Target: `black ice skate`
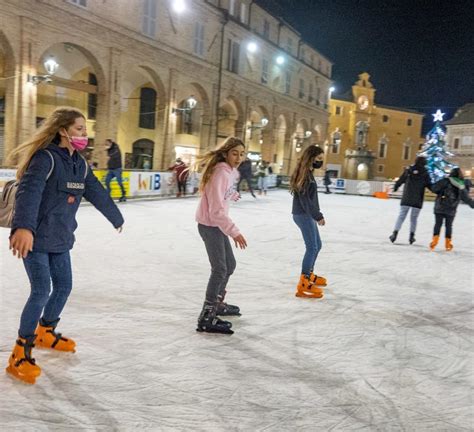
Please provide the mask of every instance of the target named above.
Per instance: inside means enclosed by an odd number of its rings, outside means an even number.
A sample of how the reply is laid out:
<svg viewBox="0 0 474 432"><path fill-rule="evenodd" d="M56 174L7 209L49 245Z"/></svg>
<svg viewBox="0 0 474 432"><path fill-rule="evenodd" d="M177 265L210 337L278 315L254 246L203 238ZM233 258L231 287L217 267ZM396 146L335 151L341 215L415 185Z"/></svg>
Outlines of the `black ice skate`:
<svg viewBox="0 0 474 432"><path fill-rule="evenodd" d="M390 241L393 243L396 241L398 233L398 231L393 231L392 235L389 236Z"/></svg>
<svg viewBox="0 0 474 432"><path fill-rule="evenodd" d="M226 302L219 302L217 306L216 315L223 316L241 316L240 309L238 306L225 303Z"/></svg>
<svg viewBox="0 0 474 432"><path fill-rule="evenodd" d="M227 334L231 334L235 333L231 330L232 323L219 319L216 315L216 308L211 305L205 305L202 311L198 320L198 325L196 331L201 332L216 333Z"/></svg>
<svg viewBox="0 0 474 432"><path fill-rule="evenodd" d="M415 235L412 231L410 234L409 241L410 245L412 244L416 241L415 236Z"/></svg>

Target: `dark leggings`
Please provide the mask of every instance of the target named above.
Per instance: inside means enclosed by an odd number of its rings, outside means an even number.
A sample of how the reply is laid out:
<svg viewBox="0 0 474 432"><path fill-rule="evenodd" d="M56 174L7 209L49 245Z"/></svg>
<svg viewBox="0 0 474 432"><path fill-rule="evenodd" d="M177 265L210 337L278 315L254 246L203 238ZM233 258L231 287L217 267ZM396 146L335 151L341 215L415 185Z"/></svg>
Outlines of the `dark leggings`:
<svg viewBox="0 0 474 432"><path fill-rule="evenodd" d="M451 239L452 237L452 226L454 218L454 216L447 215L436 213L435 214L435 222L434 231L433 235L438 236L440 235L441 228L444 220L446 221L445 224L446 228L445 237Z"/></svg>

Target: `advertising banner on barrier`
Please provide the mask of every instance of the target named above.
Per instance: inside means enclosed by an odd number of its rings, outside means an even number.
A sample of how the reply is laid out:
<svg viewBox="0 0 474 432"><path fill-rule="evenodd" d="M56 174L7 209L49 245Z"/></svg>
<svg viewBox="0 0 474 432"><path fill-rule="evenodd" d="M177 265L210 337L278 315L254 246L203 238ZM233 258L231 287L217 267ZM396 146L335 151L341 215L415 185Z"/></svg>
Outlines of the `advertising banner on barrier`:
<svg viewBox="0 0 474 432"><path fill-rule="evenodd" d="M141 196L164 195L171 195L175 193L176 189L174 177L173 173L169 172L132 172L130 178L130 196Z"/></svg>
<svg viewBox="0 0 474 432"><path fill-rule="evenodd" d="M346 183L345 179L337 178L338 179L331 178L331 184L329 185L329 189L331 193L346 193ZM316 177L316 181L318 186L318 191L321 192L326 192L326 187L324 184L324 179L321 177Z"/></svg>
<svg viewBox="0 0 474 432"><path fill-rule="evenodd" d="M121 190L116 178L114 178L110 184L111 190L111 194L112 198L121 198L122 194ZM122 171L122 179L124 187L126 192L126 196L130 196L130 178L132 173L129 171ZM103 185L106 188L106 182L105 182L108 171L106 170L93 170L95 175Z"/></svg>

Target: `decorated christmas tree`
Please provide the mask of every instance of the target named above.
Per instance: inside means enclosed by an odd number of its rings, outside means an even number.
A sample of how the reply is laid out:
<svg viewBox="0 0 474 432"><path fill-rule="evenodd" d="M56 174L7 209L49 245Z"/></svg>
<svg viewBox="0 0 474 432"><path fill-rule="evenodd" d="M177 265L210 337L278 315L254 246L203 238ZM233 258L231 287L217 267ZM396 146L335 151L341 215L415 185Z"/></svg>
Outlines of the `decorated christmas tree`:
<svg viewBox="0 0 474 432"><path fill-rule="evenodd" d="M432 183L434 183L444 178L447 174L454 166L453 164L449 163L447 159L453 155L445 149L446 142L445 139L445 133L441 124L444 114L438 109L434 115L433 113L435 125L428 133L426 137L426 141L422 149L419 154L427 159L427 163L426 167L430 175Z"/></svg>

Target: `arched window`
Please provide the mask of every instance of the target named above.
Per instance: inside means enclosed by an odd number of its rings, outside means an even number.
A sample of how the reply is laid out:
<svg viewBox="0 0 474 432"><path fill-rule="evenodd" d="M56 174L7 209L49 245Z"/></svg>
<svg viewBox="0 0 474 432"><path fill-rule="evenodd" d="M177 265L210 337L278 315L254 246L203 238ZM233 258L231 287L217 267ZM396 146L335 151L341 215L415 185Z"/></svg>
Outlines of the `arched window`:
<svg viewBox="0 0 474 432"><path fill-rule="evenodd" d="M332 133L331 138L331 153L338 154L340 150L340 146L342 139L342 135L338 128L336 128L336 130Z"/></svg>
<svg viewBox="0 0 474 432"><path fill-rule="evenodd" d="M379 140L378 158L386 158L388 146L388 140L385 135Z"/></svg>

